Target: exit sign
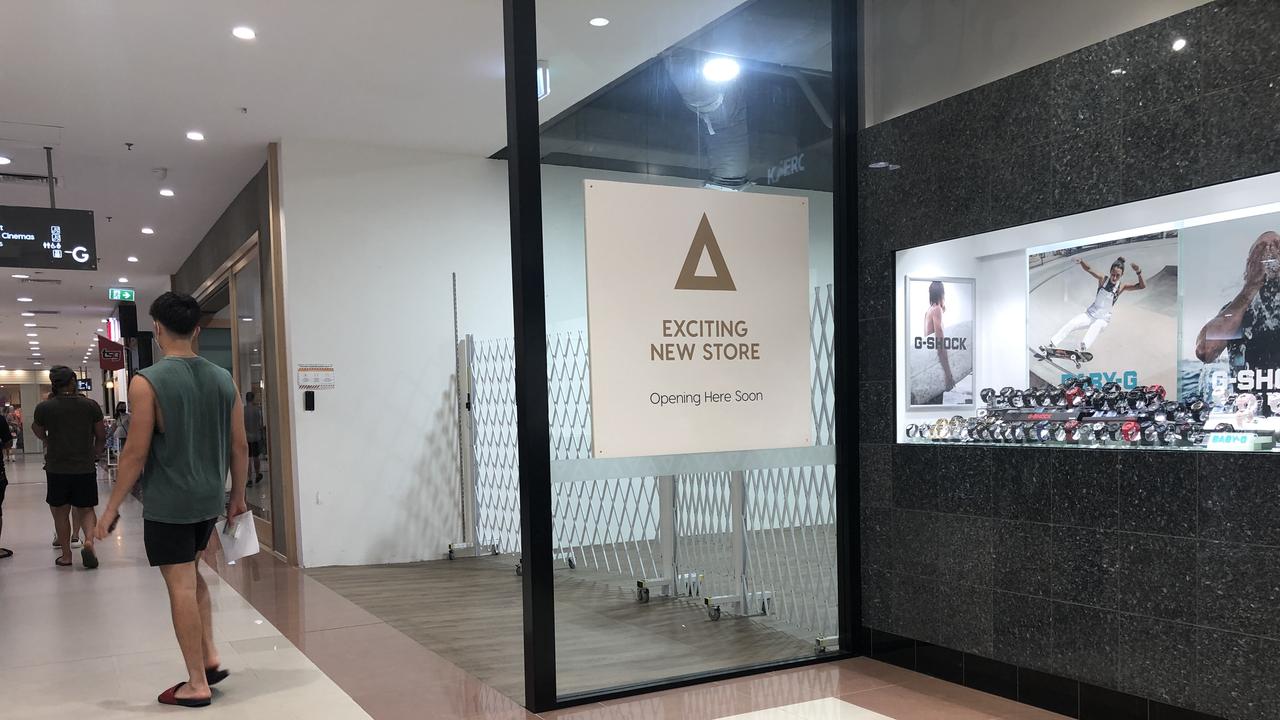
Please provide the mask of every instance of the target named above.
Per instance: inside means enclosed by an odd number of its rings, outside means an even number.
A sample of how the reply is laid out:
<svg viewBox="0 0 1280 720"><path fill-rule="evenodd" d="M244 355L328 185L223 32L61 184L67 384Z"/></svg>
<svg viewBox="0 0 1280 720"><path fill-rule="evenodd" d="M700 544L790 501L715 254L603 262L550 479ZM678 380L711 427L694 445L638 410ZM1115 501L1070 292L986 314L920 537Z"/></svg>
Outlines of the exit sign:
<svg viewBox="0 0 1280 720"><path fill-rule="evenodd" d="M133 302L135 299L135 292L133 289L123 288L109 288L109 300L116 301L120 301Z"/></svg>

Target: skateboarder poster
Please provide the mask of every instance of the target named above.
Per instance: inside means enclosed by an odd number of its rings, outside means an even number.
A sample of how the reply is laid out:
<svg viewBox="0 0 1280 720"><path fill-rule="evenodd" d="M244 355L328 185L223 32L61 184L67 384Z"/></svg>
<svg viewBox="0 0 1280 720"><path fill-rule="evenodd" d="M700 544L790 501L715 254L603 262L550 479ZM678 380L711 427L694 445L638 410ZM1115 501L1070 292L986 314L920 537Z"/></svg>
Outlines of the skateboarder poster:
<svg viewBox="0 0 1280 720"><path fill-rule="evenodd" d="M1222 405L1230 395L1252 394L1259 403L1259 414L1268 418L1280 413L1280 214L1274 213L1192 227L1182 230L1182 259L1189 271L1182 285L1182 327L1179 348L1179 388L1184 398L1199 398L1212 405Z"/></svg>
<svg viewBox="0 0 1280 720"><path fill-rule="evenodd" d="M1031 387L1057 385L1074 376L1089 376L1097 386L1114 381L1127 388L1161 384L1173 398L1175 386L1178 327L1178 231L1168 232L1050 250L1033 248L1028 251L1028 291L1027 314L1028 361Z"/></svg>
<svg viewBox="0 0 1280 720"><path fill-rule="evenodd" d="M972 407L974 403L974 372L975 280L965 278L909 278L905 280L906 303L906 380L909 405L915 407Z"/></svg>

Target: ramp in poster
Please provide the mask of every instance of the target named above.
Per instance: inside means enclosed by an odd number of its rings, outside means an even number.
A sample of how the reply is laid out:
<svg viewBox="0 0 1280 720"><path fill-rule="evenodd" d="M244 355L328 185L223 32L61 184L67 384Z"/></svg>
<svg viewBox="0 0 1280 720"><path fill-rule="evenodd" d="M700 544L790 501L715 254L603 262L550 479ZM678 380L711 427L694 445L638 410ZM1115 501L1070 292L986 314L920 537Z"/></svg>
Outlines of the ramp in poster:
<svg viewBox="0 0 1280 720"><path fill-rule="evenodd" d="M808 201L804 198L587 180L585 184L586 242L593 448L595 457L628 457L812 446L808 288Z"/></svg>

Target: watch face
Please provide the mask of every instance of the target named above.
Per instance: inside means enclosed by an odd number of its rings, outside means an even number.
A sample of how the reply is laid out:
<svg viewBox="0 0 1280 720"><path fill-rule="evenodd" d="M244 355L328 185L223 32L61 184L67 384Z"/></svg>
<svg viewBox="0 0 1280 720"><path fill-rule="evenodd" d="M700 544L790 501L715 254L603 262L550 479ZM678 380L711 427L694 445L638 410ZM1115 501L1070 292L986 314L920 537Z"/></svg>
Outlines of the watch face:
<svg viewBox="0 0 1280 720"><path fill-rule="evenodd" d="M995 390L991 388L985 388L980 392L980 397L983 403L989 405L992 403L996 396Z"/></svg>
<svg viewBox="0 0 1280 720"><path fill-rule="evenodd" d="M1095 437L1095 428L1091 425L1086 425L1082 424L1076 432L1076 436L1079 442L1084 443L1092 443Z"/></svg>

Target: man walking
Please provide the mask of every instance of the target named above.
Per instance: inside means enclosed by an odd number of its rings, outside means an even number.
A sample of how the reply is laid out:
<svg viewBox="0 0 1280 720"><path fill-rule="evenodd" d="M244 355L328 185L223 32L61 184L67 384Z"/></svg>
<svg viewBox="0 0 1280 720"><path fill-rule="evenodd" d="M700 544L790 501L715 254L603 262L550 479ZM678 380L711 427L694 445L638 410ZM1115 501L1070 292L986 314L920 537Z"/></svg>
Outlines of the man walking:
<svg viewBox="0 0 1280 720"><path fill-rule="evenodd" d="M3 504L8 483L5 462L0 461L0 535L2 535L3 527ZM12 435L7 420L0 418L0 446L7 452L12 441ZM0 547L0 560L14 556L12 550L6 548Z"/></svg>
<svg viewBox="0 0 1280 720"><path fill-rule="evenodd" d="M48 372L54 395L36 406L32 430L45 444L46 454L47 501L53 517L57 542L62 552L54 563L62 568L72 564L72 524L76 535L83 531L82 564L87 569L96 569L99 563L94 550L93 532L97 523L96 510L98 499L96 459L105 447L106 432L103 412L96 402L79 394L76 374L69 367L58 365Z"/></svg>
<svg viewBox="0 0 1280 720"><path fill-rule="evenodd" d="M202 312L192 297L166 292L153 303L150 312L155 324L155 336L164 356L157 364L139 371L129 388L129 404L132 410L129 439L119 461L116 486L97 526L96 538L106 538L118 517L119 508L139 480L143 489L144 544L150 565L159 567L168 589L173 626L186 666L188 679L164 691L158 699L161 704L200 707L211 704L211 686L227 677L214 644L209 589L198 569L199 554L205 550L217 518L224 509L224 485L230 471L232 487L226 510L231 518L246 512L247 447L242 405L230 373L194 352Z"/></svg>

